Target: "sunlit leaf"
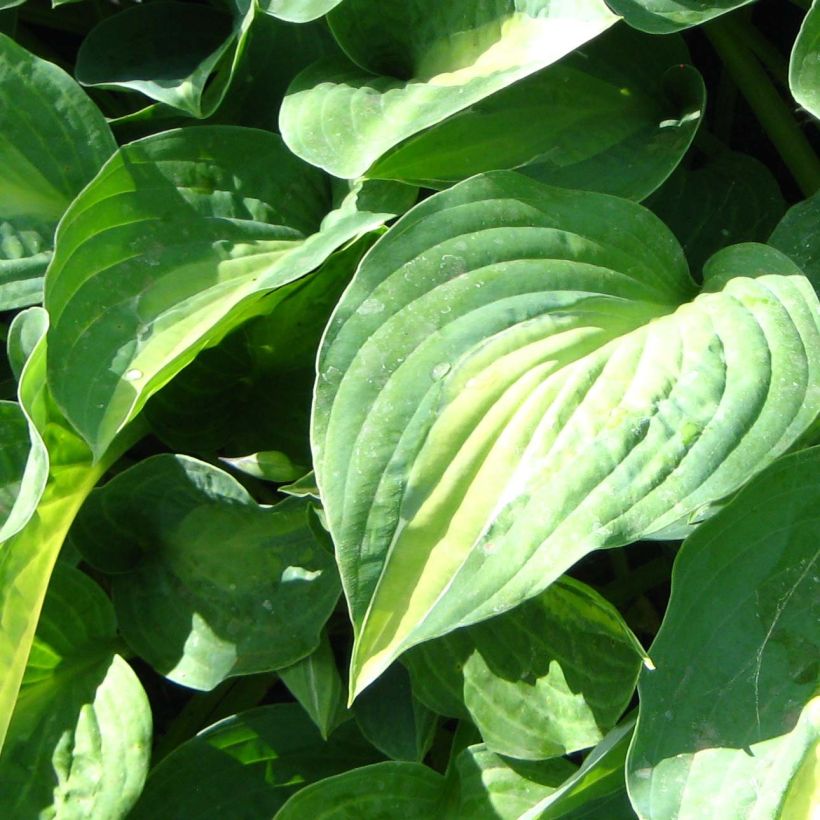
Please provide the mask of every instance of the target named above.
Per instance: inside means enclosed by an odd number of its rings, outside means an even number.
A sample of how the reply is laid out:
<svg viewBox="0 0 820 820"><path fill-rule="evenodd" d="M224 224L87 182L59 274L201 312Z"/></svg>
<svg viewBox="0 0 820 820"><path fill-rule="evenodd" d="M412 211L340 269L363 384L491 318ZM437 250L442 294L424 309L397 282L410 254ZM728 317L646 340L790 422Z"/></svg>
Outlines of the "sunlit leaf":
<svg viewBox="0 0 820 820"><path fill-rule="evenodd" d="M753 2L753 0L609 0L610 7L632 27L654 34L664 34L699 25L728 12Z"/></svg>
<svg viewBox="0 0 820 820"><path fill-rule="evenodd" d="M116 623L110 601L93 581L72 567L57 565L51 580L0 763L0 812L7 817L51 816L76 817L80 809L86 817L122 818L136 801L148 771L151 743L151 713L148 700L136 675L116 651Z"/></svg>
<svg viewBox="0 0 820 820"><path fill-rule="evenodd" d="M327 13L343 0L260 0L260 7L265 13L284 20L296 23L302 23L319 18Z"/></svg>
<svg viewBox="0 0 820 820"><path fill-rule="evenodd" d="M356 637L351 671L353 696L378 677L400 653L416 644L500 613L537 594L591 550L624 545L686 521L707 505L730 494L789 447L809 427L820 409L818 303L811 285L788 258L765 245L738 245L720 252L706 266L704 291L698 296L677 241L663 224L639 205L607 196L549 188L512 172L497 172L466 181L419 204L367 254L328 326L320 356L312 435L316 475L333 536Z"/></svg>
<svg viewBox="0 0 820 820"><path fill-rule="evenodd" d="M789 71L789 83L793 94L798 103L812 113L815 117L820 118L820 4L815 0L814 1L804 20L792 52Z"/></svg>
<svg viewBox="0 0 820 820"><path fill-rule="evenodd" d="M642 817L671 818L721 817L730 820L753 817L809 817L810 813L784 813L787 800L808 808L820 726L820 699L816 698L820 649L816 627L818 588L817 512L820 507L820 447L782 458L743 489L726 508L687 539L677 557L672 579L672 593L667 613L650 653L656 669L643 673L640 684L640 714L628 760L628 786L633 803Z"/></svg>
<svg viewBox="0 0 820 820"><path fill-rule="evenodd" d="M437 0L395 0L374 4L368 0L347 0L327 16L334 35L350 60L335 57L319 61L296 78L283 104L279 123L283 137L295 154L339 177L354 178L363 174L381 156L402 141L552 63L609 28L617 19L602 0L577 0L569 5L548 0L484 2L467 0L457 3L442 3Z"/></svg>

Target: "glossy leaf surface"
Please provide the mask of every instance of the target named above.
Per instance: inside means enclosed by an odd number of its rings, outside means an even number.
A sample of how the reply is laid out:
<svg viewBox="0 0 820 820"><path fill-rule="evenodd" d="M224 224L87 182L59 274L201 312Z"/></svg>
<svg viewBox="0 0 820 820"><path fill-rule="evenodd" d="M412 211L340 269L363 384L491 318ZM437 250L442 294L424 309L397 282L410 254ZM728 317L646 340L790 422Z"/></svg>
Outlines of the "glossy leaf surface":
<svg viewBox="0 0 820 820"><path fill-rule="evenodd" d="M811 285L789 259L765 245L738 245L720 252L707 266L705 291L698 296L678 244L663 224L639 205L601 195L548 188L516 174L501 172L473 178L416 206L368 253L332 318L321 350L312 437L315 465L356 633L351 688L356 695L408 647L504 611L541 591L584 555L597 548L621 546L678 524L708 504L731 493L796 441L818 413L818 302Z"/></svg>
<svg viewBox="0 0 820 820"><path fill-rule="evenodd" d="M820 118L820 4L814 0L804 20L792 52L789 73L789 82L794 98L817 118Z"/></svg>
<svg viewBox="0 0 820 820"><path fill-rule="evenodd" d="M752 0L609 0L609 4L614 11L623 17L628 24L640 30L655 34L664 34L703 24L716 17L753 2Z"/></svg>

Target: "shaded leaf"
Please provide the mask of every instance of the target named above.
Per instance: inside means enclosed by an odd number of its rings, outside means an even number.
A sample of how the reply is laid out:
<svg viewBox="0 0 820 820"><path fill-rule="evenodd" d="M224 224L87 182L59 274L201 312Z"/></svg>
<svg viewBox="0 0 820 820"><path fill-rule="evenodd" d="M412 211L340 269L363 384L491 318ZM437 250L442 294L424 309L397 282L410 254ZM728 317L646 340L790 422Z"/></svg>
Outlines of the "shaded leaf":
<svg viewBox="0 0 820 820"><path fill-rule="evenodd" d="M703 82L695 70L683 65L690 59L682 39L649 37L626 27L616 27L555 64L496 93L394 148L375 163L368 173L370 177L397 178L438 189L486 170L513 168L543 182L570 188L594 190L640 200L657 188L672 171L687 150L698 127L705 103Z"/></svg>
<svg viewBox="0 0 820 820"><path fill-rule="evenodd" d="M806 200L791 207L774 229L768 241L773 246L787 255L802 269L814 286L816 291L820 291L820 191Z"/></svg>
<svg viewBox="0 0 820 820"><path fill-rule="evenodd" d="M123 818L140 794L148 770L151 744L151 709L137 676L116 652L116 624L111 603L91 579L74 569L59 563L51 580L0 763L0 778L5 786L0 794L0 811L7 817L51 816L74 817L80 809L85 817Z"/></svg>
<svg viewBox="0 0 820 820"><path fill-rule="evenodd" d="M188 820L193 816L205 820L230 817L234 820L255 820L272 816L288 797L305 785L353 767L365 765L379 759L378 753L363 740L354 723L349 722L338 728L325 743L299 704L278 704L250 710L215 724L175 750L151 771L141 798L129 816L135 820L154 820L159 816L172 820Z"/></svg>
<svg viewBox="0 0 820 820"><path fill-rule="evenodd" d="M636 640L614 607L585 585L566 577L552 584L546 592L503 615L454 632L410 650L402 659L410 670L416 695L433 709L444 707L444 714L463 718L465 708L491 751L517 758L536 760L564 755L595 745L616 722L632 697L641 662Z"/></svg>
<svg viewBox="0 0 820 820"><path fill-rule="evenodd" d="M704 292L697 296L678 243L658 219L635 203L595 194L549 188L510 172L496 172L466 181L419 204L369 251L339 304L323 340L313 419L314 465L356 634L351 675L354 696L411 646L505 611L540 592L584 555L597 548L619 547L684 522L714 501L729 495L796 441L820 410L818 303L810 284L786 257L765 245L741 245L721 251L707 266Z"/></svg>
<svg viewBox="0 0 820 820"><path fill-rule="evenodd" d="M90 565L112 575L112 594L124 638L146 660L173 682L208 691L227 677L278 669L309 655L318 646L321 630L335 605L339 592L338 578L330 552L315 539L319 528L309 526L309 504L292 498L274 507L259 506L235 479L215 467L191 458L163 454L140 462L93 493L83 507L72 530L72 539Z"/></svg>
<svg viewBox="0 0 820 820"><path fill-rule="evenodd" d="M789 69L789 83L794 99L816 117L820 119L820 4L815 0L805 17L792 51Z"/></svg>
<svg viewBox="0 0 820 820"><path fill-rule="evenodd" d="M381 156L402 141L552 63L610 27L617 19L602 0L577 0L570 6L544 0L522 3L509 0L489 4L474 0L445 5L435 0L392 0L375 5L368 0L348 0L327 16L335 37L352 62L341 57L321 60L294 79L281 109L280 130L293 153L339 177L354 178L363 174Z"/></svg>
<svg viewBox="0 0 820 820"><path fill-rule="evenodd" d="M820 447L782 458L744 488L728 506L686 540L677 557L672 579L672 594L665 619L650 652L657 669L643 673L640 684L640 714L628 760L628 784L632 801L640 815L659 819L709 815L727 818L804 816L782 814L785 800L801 801L790 792L804 768L814 764L820 717L816 695L820 649L816 628L818 585L817 511L820 506Z"/></svg>
<svg viewBox="0 0 820 820"><path fill-rule="evenodd" d="M316 269L336 248L375 228L412 200L413 189L379 181L355 186L335 208L329 179L290 155L275 134L226 126L204 126L159 134L122 147L72 205L59 227L56 253L48 272L46 304L51 316L49 378L54 397L98 456L150 397L204 349L251 316L271 311L272 301L259 305L266 294Z"/></svg>
<svg viewBox="0 0 820 820"><path fill-rule="evenodd" d="M437 716L414 697L407 671L402 665L394 664L369 690L356 700L352 707L356 720L364 735L373 745L392 759L419 762L424 758L431 745L437 724Z"/></svg>
<svg viewBox="0 0 820 820"><path fill-rule="evenodd" d="M699 276L707 260L719 250L732 244L748 241L764 242L785 211L786 205L777 182L768 168L752 157L738 152L724 151L693 168L678 167L667 182L644 203L669 226L681 243L694 274Z"/></svg>
<svg viewBox="0 0 820 820"><path fill-rule="evenodd" d="M309 655L291 666L280 669L279 674L283 683L302 706L320 731L323 739L327 738L336 726L350 715L345 715L345 701L346 695L327 634L324 632L316 649Z"/></svg>
<svg viewBox="0 0 820 820"><path fill-rule="evenodd" d="M0 33L0 311L38 303L42 298L43 276L51 256L55 226L73 198L113 152L116 146L103 116L74 80L56 66L34 56ZM23 116L19 105L24 99L25 104Z"/></svg>
<svg viewBox="0 0 820 820"><path fill-rule="evenodd" d="M753 2L753 0L689 0L609 0L609 4L616 13L622 16L629 25L652 34L664 34L703 24L709 20Z"/></svg>

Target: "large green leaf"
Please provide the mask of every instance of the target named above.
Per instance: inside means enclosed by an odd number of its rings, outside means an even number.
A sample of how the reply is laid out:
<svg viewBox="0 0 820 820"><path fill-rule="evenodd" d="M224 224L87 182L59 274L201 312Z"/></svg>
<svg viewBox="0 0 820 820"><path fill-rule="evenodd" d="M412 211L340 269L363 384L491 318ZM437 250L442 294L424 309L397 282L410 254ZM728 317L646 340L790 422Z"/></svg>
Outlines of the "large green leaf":
<svg viewBox="0 0 820 820"><path fill-rule="evenodd" d="M743 818L810 817L811 778L820 732L820 701L817 697L820 648L817 632L818 575L817 517L820 506L820 447L783 458L749 484L726 508L687 539L677 557L672 580L672 595L663 624L650 652L657 669L643 674L640 685L640 714L628 760L628 785L633 804L642 817L687 819L707 816L736 820Z"/></svg>
<svg viewBox="0 0 820 820"><path fill-rule="evenodd" d="M729 245L745 241L765 242L785 210L786 205L776 180L766 166L750 156L738 152L722 151L694 168L679 167L667 181L645 204L671 228L683 247L693 273L699 277L705 263L715 252Z"/></svg>
<svg viewBox="0 0 820 820"><path fill-rule="evenodd" d="M558 63L495 94L397 146L374 164L368 173L369 177L395 178L441 188L479 172L512 167L543 182L569 188L596 190L639 200L659 186L681 160L697 130L705 104L703 81L695 70L683 65L690 59L682 39L650 37L620 25Z"/></svg>
<svg viewBox="0 0 820 820"><path fill-rule="evenodd" d="M259 7L265 13L289 22L302 23L319 18L339 4L343 0L260 0Z"/></svg>
<svg viewBox="0 0 820 820"><path fill-rule="evenodd" d="M72 528L72 541L91 565L112 575L112 593L123 637L145 659L171 680L196 689L211 689L227 677L265 671L287 666L310 654L318 645L322 628L340 595L338 578L329 548L317 541L322 527L311 526L309 502L291 498L274 507L259 506L235 479L215 467L188 457L163 454L142 461L91 494Z"/></svg>
<svg viewBox="0 0 820 820"><path fill-rule="evenodd" d="M270 312L274 303L263 296L317 268L335 249L379 225L412 202L413 189L393 183L375 182L354 186L334 210L334 190L326 177L292 156L274 133L226 126L206 126L158 134L121 148L75 201L60 224L55 255L47 276L46 304L51 316L49 371L50 386L65 415L99 455L152 395L196 356L252 314Z"/></svg>
<svg viewBox="0 0 820 820"><path fill-rule="evenodd" d="M366 0L348 0L328 15L333 34L352 61L341 58L321 60L296 78L282 106L279 127L288 146L299 156L339 177L355 178L363 174L382 154L410 137L552 63L610 27L617 19L602 0L576 0L572 4L545 0L467 0L457 3L442 3L437 0L393 0L376 4Z"/></svg>
<svg viewBox="0 0 820 820"><path fill-rule="evenodd" d="M240 42L241 19L234 25L230 16L208 5L161 1L134 6L104 19L90 31L77 54L76 77L85 86L139 91L151 99L196 117L203 117L214 111L232 75L229 67L213 77L219 65L233 62Z"/></svg>
<svg viewBox="0 0 820 820"><path fill-rule="evenodd" d="M42 470L49 469L48 481L35 509L24 527L0 546L0 669L0 746L3 741L23 674L51 572L58 553L76 512L94 485L123 449L141 433L138 427L130 427L100 461L94 463L89 449L67 424L52 400L46 384L45 313L37 308L20 315L17 321L20 340L28 336L40 337L36 343L29 337L23 346L32 349L20 376L19 401L28 418L32 447L30 459L38 459ZM28 330L18 327L28 325Z"/></svg>
<svg viewBox="0 0 820 820"><path fill-rule="evenodd" d="M820 410L818 304L811 285L789 259L765 245L740 245L724 250L707 265L704 292L698 296L679 246L667 228L640 205L599 194L553 189L511 172L495 172L466 181L423 202L404 217L366 256L328 326L320 356L312 435L316 474L333 537L356 636L351 672L354 697L406 648L505 611L540 592L592 549L621 546L656 532L670 533L712 502L729 494L792 445Z"/></svg>
<svg viewBox="0 0 820 820"><path fill-rule="evenodd" d="M790 257L804 272L813 284L816 290L820 292L820 227L820 191L811 197L793 206L775 227L768 241L772 245Z"/></svg>
<svg viewBox="0 0 820 820"><path fill-rule="evenodd" d="M71 567L58 564L50 582L25 676L0 760L0 812L7 817L103 817L115 820L124 816L138 798L148 771L151 745L151 709L137 676L116 652L116 623L110 601L91 579Z"/></svg>
<svg viewBox="0 0 820 820"><path fill-rule="evenodd" d="M804 20L791 55L789 71L789 82L792 93L797 102L809 111L816 117L820 119L820 4L815 0L814 1Z"/></svg>
<svg viewBox="0 0 820 820"><path fill-rule="evenodd" d="M463 703L490 750L519 759L541 759L571 753L595 745L613 727L633 695L641 663L637 642L615 609L586 585L564 577L538 597L496 618L465 628L413 649L402 658L410 669L415 693L432 708ZM462 709L444 714L463 717Z"/></svg>
<svg viewBox="0 0 820 820"><path fill-rule="evenodd" d="M74 197L115 150L115 143L103 116L74 80L56 66L34 56L0 33L0 311L36 303L42 299L42 278L51 257L54 231L58 221Z"/></svg>
<svg viewBox="0 0 820 820"><path fill-rule="evenodd" d="M250 710L215 724L175 750L151 771L142 796L129 817L133 820L155 820L160 817L170 820L219 820L228 816L233 820L258 820L272 817L289 796L305 785L353 767L366 765L380 759L379 754L365 742L352 722L339 727L325 743L316 728L297 704L278 704Z"/></svg>
<svg viewBox="0 0 820 820"><path fill-rule="evenodd" d="M302 820L307 817L325 820L345 820L362 817L389 820L465 820L513 820L539 800L551 793L574 771L573 765L561 759L537 764L507 761L491 752L483 745L473 745L461 751L452 763L447 778L421 764L408 762L386 762L352 770L309 786L291 797L276 816L276 820Z"/></svg>
<svg viewBox="0 0 820 820"><path fill-rule="evenodd" d="M628 24L640 30L655 34L664 34L702 24L716 17L753 2L752 0L692 0L607 0L614 11L623 17Z"/></svg>

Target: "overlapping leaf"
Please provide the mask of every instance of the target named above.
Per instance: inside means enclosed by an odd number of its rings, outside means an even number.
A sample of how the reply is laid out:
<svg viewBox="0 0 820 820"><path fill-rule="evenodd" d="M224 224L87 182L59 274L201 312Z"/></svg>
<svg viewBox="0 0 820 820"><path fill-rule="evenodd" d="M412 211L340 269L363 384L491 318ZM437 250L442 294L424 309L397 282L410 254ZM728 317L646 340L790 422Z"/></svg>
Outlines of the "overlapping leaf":
<svg viewBox="0 0 820 820"><path fill-rule="evenodd" d="M218 67L235 59L244 38L242 18L234 25L229 15L210 6L161 0L153 3L134 6L103 20L86 37L77 55L76 76L80 83L87 86L138 91L151 99L195 117L206 117L220 102L231 76L230 68L212 76Z"/></svg>
<svg viewBox="0 0 820 820"><path fill-rule="evenodd" d="M259 4L261 9L265 13L289 22L302 23L317 19L327 13L343 0L261 0Z"/></svg>
<svg viewBox="0 0 820 820"><path fill-rule="evenodd" d="M396 178L439 189L482 171L513 168L540 181L569 188L596 190L639 200L659 186L680 161L697 130L705 104L703 83L697 71L685 65L690 59L682 39L649 37L626 27L616 27L554 65L524 79L397 146L374 164L368 173L369 177Z"/></svg>
<svg viewBox="0 0 820 820"><path fill-rule="evenodd" d="M820 4L814 0L804 20L792 52L789 73L789 84L796 100L816 117L820 119Z"/></svg>
<svg viewBox="0 0 820 820"><path fill-rule="evenodd" d="M312 435L315 466L356 633L351 673L354 696L376 678L401 652L418 643L500 613L539 593L590 550L623 545L673 526L735 490L789 447L811 423L820 409L818 303L810 284L784 255L764 245L740 245L724 250L706 265L704 293L697 295L679 246L667 228L643 207L604 195L551 189L513 173L498 172L466 181L421 203L367 254L331 320L320 356Z"/></svg>
<svg viewBox="0 0 820 820"><path fill-rule="evenodd" d="M45 816L76 817L80 808L85 817L123 818L139 796L147 773L151 746L151 713L148 700L136 675L116 651L116 623L110 601L91 579L69 566L58 565L50 583L34 643L0 763L0 811L7 817Z"/></svg>
<svg viewBox="0 0 820 820"><path fill-rule="evenodd" d="M153 820L159 816L173 820L188 820L193 816L206 820L230 817L234 820L255 820L272 817L290 795L306 785L356 766L362 766L380 759L380 755L365 742L352 722L339 727L325 743L316 728L297 704L278 704L250 710L217 723L177 749L152 770L141 798L129 816L135 820Z"/></svg>
<svg viewBox="0 0 820 820"><path fill-rule="evenodd" d="M42 299L42 278L51 256L55 226L73 198L115 150L115 143L103 116L74 80L56 66L34 56L0 33L0 309L4 310L37 303Z"/></svg>
<svg viewBox="0 0 820 820"><path fill-rule="evenodd" d="M736 152L724 151L693 168L678 168L667 181L645 204L659 216L673 231L683 247L693 273L699 277L705 263L718 250L732 244L749 241L764 242L785 211L785 202L777 182L770 171L753 157Z"/></svg>
<svg viewBox="0 0 820 820"><path fill-rule="evenodd" d="M776 226L769 239L769 243L790 257L804 272L816 289L820 293L820 227L820 191L809 198L793 206Z"/></svg>
<svg viewBox="0 0 820 820"><path fill-rule="evenodd" d="M491 3L468 0L457 3L441 3L436 0L395 0L374 4L367 0L348 0L328 15L333 34L351 60L329 58L318 62L295 78L281 109L280 129L289 147L299 156L339 177L354 178L363 174L382 154L410 137L552 63L609 28L617 19L602 0L577 0L570 5L543 0L501 0Z"/></svg>
<svg viewBox="0 0 820 820"><path fill-rule="evenodd" d="M408 207L413 189L379 181L355 186L335 208L330 180L289 154L275 134L224 126L203 126L150 137L121 148L77 199L61 222L55 256L48 273L46 304L51 316L49 378L55 399L98 456L152 395L198 354L254 313L269 312L274 302L259 303L265 295L317 268L334 250Z"/></svg>
<svg viewBox="0 0 820 820"><path fill-rule="evenodd" d="M615 609L586 585L565 578L552 585L545 593L503 615L457 631L409 651L402 659L412 673L414 692L431 707L454 717L463 717L465 708L491 750L511 757L536 760L571 753L595 745L616 722L632 696L641 663L636 640Z"/></svg>
<svg viewBox="0 0 820 820"><path fill-rule="evenodd" d="M640 30L655 34L666 34L702 24L714 18L753 2L752 0L692 0L609 0L609 4L614 11L623 17L628 24Z"/></svg>
<svg viewBox="0 0 820 820"><path fill-rule="evenodd" d="M292 498L274 507L260 507L235 479L207 463L180 456L162 455L142 461L93 493L80 512L72 532L72 539L90 564L112 574L112 593L123 635L141 656L170 679L193 688L209 690L228 677L285 667L310 654L318 645L322 628L339 596L338 576L328 547L319 543L321 527L311 527L309 503Z"/></svg>
<svg viewBox="0 0 820 820"><path fill-rule="evenodd" d="M817 695L819 645L817 633L818 561L817 527L820 504L820 449L814 448L783 458L747 486L724 510L684 542L673 572L671 601L663 624L650 652L657 669L645 672L640 684L640 714L628 760L628 785L633 804L643 818L685 818L810 817L820 713Z"/></svg>

